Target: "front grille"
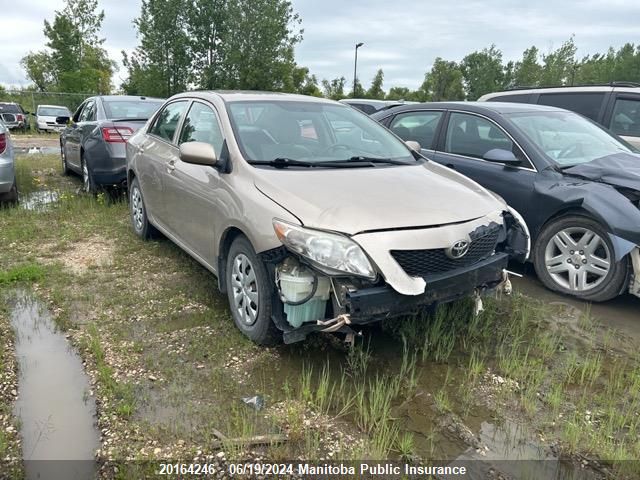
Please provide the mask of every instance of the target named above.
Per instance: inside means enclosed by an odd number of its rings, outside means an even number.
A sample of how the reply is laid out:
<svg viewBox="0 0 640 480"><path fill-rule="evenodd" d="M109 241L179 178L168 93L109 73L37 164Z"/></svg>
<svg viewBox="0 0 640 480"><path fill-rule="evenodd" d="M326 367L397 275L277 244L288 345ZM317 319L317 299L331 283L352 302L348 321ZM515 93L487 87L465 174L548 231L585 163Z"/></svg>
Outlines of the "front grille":
<svg viewBox="0 0 640 480"><path fill-rule="evenodd" d="M420 277L447 272L472 265L491 256L495 250L499 236L500 228L494 228L485 232L480 236L472 240L467 253L462 258L456 259L449 258L446 254L444 249L416 250L393 250L390 252L392 256L409 276Z"/></svg>

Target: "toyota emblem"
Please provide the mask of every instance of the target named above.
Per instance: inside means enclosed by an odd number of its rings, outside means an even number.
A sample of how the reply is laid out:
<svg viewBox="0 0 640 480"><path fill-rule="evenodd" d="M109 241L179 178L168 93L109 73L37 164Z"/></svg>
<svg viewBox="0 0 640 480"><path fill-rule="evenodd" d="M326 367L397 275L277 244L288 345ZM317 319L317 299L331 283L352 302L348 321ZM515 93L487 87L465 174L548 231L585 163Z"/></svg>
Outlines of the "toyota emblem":
<svg viewBox="0 0 640 480"><path fill-rule="evenodd" d="M469 250L470 244L467 240L460 240L456 242L450 247L446 250L446 254L449 258L454 259L459 259L465 256Z"/></svg>

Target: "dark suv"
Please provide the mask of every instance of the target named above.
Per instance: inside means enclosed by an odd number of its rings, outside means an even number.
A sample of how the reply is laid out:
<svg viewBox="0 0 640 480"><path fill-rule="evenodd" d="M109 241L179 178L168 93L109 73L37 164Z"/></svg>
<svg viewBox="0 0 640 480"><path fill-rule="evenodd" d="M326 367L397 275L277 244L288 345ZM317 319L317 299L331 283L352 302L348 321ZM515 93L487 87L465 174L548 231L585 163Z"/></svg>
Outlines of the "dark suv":
<svg viewBox="0 0 640 480"><path fill-rule="evenodd" d="M28 118L29 112L26 112L18 103L0 102L0 119L10 130L19 129L26 131L29 127L29 123Z"/></svg>
<svg viewBox="0 0 640 480"><path fill-rule="evenodd" d="M615 82L605 85L599 85L567 87L553 87L524 89L520 88L507 91L488 94L481 97L479 101L493 101L537 104L558 107L576 112L597 122L621 137L628 142L640 149L640 84L627 82Z"/></svg>

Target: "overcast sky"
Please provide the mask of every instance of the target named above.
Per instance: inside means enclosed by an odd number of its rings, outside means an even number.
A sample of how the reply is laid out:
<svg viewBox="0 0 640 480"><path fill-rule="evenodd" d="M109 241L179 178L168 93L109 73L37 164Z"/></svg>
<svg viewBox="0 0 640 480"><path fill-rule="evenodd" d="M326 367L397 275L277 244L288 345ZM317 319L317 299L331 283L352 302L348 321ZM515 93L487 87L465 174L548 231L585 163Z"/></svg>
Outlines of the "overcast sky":
<svg viewBox="0 0 640 480"><path fill-rule="evenodd" d="M627 42L640 43L640 3L636 0L539 0L532 2L501 0L459 0L455 1L411 0L293 0L294 8L303 19L304 39L295 52L298 64L308 66L318 79L345 76L350 85L353 79L354 44L361 41L365 44L359 51L358 76L367 87L379 67L385 71L385 89L395 86L417 87L421 84L424 74L437 56L458 61L469 52L495 44L503 52L505 60L518 59L525 48L536 44L544 53L557 47L574 33L579 56L606 50L610 46L618 47ZM28 51L41 49L45 41L42 31L44 18L52 18L54 10L63 8L63 0L0 0L0 84L7 86L27 85L28 81L18 62ZM133 51L137 43L132 21L139 13L140 0L99 0L106 14L101 35L106 38L105 46L112 58L121 64L121 50ZM114 78L115 86L120 84L126 72L118 71Z"/></svg>

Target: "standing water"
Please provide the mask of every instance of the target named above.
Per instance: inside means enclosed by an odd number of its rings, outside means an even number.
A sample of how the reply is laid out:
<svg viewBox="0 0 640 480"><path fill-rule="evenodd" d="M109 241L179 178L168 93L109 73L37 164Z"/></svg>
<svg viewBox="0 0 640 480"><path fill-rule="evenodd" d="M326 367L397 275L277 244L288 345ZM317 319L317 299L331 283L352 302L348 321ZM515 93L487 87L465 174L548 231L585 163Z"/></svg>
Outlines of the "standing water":
<svg viewBox="0 0 640 480"><path fill-rule="evenodd" d="M15 415L20 418L23 456L27 479L58 480L88 479L93 477L96 469L94 454L99 445L99 436L95 426L95 403L89 395L89 384L80 359L71 349L64 336L58 332L46 308L26 292L19 292L10 318L16 335L16 352L19 368L19 396L15 406Z"/></svg>

